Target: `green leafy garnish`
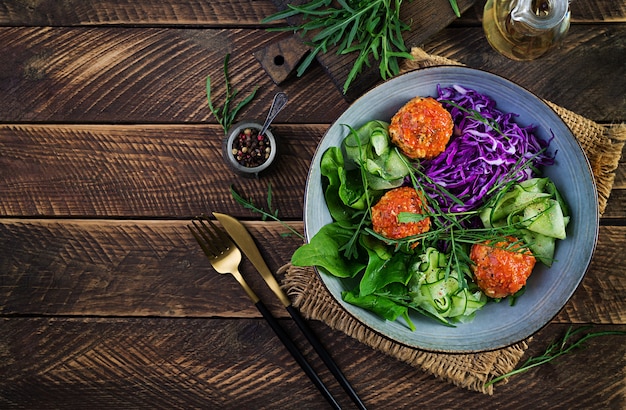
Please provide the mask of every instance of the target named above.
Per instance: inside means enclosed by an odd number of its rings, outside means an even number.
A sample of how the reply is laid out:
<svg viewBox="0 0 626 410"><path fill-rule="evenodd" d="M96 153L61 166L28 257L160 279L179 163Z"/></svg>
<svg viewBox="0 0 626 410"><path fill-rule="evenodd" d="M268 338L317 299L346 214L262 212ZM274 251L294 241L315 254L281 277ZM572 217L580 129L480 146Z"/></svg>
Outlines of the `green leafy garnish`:
<svg viewBox="0 0 626 410"><path fill-rule="evenodd" d="M212 89L210 76L207 76L206 81L206 91L209 109L223 129L225 134L227 134L238 112L255 97L258 87L255 87L253 91L245 98L238 103L235 107L231 109L231 105L238 94L238 89L232 89L228 73L228 65L230 54L227 54L224 59L223 69L224 73L225 85L226 90L225 99L221 110L216 109L213 104L211 95Z"/></svg>
<svg viewBox="0 0 626 410"><path fill-rule="evenodd" d="M268 184L267 201L268 211L264 210L253 203L251 199L245 199L231 186L230 191L234 200L245 208L262 215L262 220L265 221L269 218L280 223L294 234L303 240L305 239L303 235L280 219L279 218L277 209L272 210L272 191L271 184Z"/></svg>
<svg viewBox="0 0 626 410"><path fill-rule="evenodd" d="M626 331L610 331L590 332L585 334L575 342L570 339L590 328L590 326L584 326L574 330L570 326L563 337L560 341L555 341L550 344L542 355L529 358L523 365L516 369L493 379L485 384L485 388L511 376L525 372L533 368L549 362L574 350L580 347L588 340L596 337L612 335L626 335Z"/></svg>
<svg viewBox="0 0 626 410"><path fill-rule="evenodd" d="M399 70L398 58L411 58L401 33L410 30L410 26L403 22L399 17L402 0L337 0L339 8L330 7L333 0L314 0L301 5L287 4L287 9L267 17L262 22L267 23L295 16L301 16L304 21L297 27L272 28L271 31L284 31L293 30L303 35L311 31L316 31L309 44L313 50L298 66L297 73L300 77L319 53L326 53L330 47L337 46L337 54L359 53L343 87L343 92L346 93L350 85L365 66L371 66L370 57L379 62L379 71L382 78L386 79L398 74ZM460 11L456 0L449 0L452 9L457 17L460 17Z"/></svg>
<svg viewBox="0 0 626 410"><path fill-rule="evenodd" d="M411 29L408 25L401 21L399 15L402 0L338 0L339 8L330 7L332 0L315 0L302 5L287 4L287 9L263 19L264 24L270 22L298 15L303 16L304 22L295 28L287 27L269 29L286 31L291 30L305 34L310 31L316 31L310 42L311 52L298 67L297 73L300 77L318 54L327 52L329 48L337 46L337 54L359 53L343 87L344 94L363 67L371 65L370 57L379 62L380 75L384 79L397 75L399 71L398 58L411 58L403 39L402 32Z"/></svg>

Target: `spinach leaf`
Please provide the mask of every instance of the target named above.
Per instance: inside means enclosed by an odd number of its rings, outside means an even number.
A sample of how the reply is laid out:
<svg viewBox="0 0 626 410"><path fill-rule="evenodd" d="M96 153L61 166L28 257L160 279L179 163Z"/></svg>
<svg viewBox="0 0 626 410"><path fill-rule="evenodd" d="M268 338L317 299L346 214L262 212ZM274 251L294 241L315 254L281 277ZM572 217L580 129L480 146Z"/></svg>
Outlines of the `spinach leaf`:
<svg viewBox="0 0 626 410"><path fill-rule="evenodd" d="M323 226L317 234L311 239L310 243L303 245L296 250L292 256L291 263L296 266L319 266L325 269L332 275L343 278L350 278L355 276L365 268L365 264L356 260L346 260L340 252L340 249L351 239L354 234L354 230L343 226L339 223L336 222Z"/></svg>
<svg viewBox="0 0 626 410"><path fill-rule="evenodd" d="M409 269L410 255L400 252L394 254L391 258L385 259L381 258L379 254L374 250L366 248L369 256L369 262L360 283L359 291L360 295L369 295L381 289L390 284L399 283L406 285L412 276L412 270Z"/></svg>
<svg viewBox="0 0 626 410"><path fill-rule="evenodd" d="M392 300L383 296L375 295L360 295L353 291L344 291L342 294L342 299L348 303L367 309L389 321L394 321L401 316L408 318L408 308L395 302Z"/></svg>
<svg viewBox="0 0 626 410"><path fill-rule="evenodd" d="M347 205L342 198L347 196L346 188L341 188L346 180L344 158L340 147L332 147L323 153L320 164L321 175L326 178L325 182L325 199L330 213L334 220L345 222L351 221L355 214L355 210Z"/></svg>

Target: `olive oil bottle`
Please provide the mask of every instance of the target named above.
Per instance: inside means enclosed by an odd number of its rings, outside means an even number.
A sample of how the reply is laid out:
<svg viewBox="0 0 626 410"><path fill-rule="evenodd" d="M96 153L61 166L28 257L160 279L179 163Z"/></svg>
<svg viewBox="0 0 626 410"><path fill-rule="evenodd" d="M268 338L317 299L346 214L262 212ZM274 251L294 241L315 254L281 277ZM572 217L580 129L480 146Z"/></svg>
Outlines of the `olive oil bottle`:
<svg viewBox="0 0 626 410"><path fill-rule="evenodd" d="M554 46L561 42L569 29L570 19L569 0L488 0L485 6L483 16L483 26L487 40L494 49L508 58L516 60L533 60L543 55Z"/></svg>

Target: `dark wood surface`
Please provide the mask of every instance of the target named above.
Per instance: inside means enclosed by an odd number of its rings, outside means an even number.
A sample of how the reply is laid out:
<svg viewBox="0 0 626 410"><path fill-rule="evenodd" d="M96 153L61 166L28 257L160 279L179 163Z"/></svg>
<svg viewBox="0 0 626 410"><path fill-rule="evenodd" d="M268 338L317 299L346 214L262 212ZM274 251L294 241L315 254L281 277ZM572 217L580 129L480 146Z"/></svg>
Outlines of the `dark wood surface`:
<svg viewBox="0 0 626 410"><path fill-rule="evenodd" d="M325 402L294 362L234 280L213 271L186 228L189 218L209 210L229 213L244 220L273 271L286 263L301 241L278 223L261 221L260 216L242 208L231 198L231 187L258 204L265 204L269 183L280 218L302 231L302 200L308 167L317 144L330 124L350 105L322 64L315 64L302 76L275 86L252 53L292 34L268 32L260 21L277 10L273 1L102 1L72 0L0 1L0 353L0 408L226 408L324 408ZM592 339L585 348L497 386L493 397L460 389L369 348L316 320L310 323L370 408L581 408L626 408L626 338L617 336ZM626 121L626 4L609 0L572 2L572 28L561 48L534 62L513 62L497 54L487 45L480 23L480 1L444 29L419 41L426 51L505 76L545 98L608 127ZM598 246L590 268L579 289L555 319L536 334L527 355L537 354L572 326L592 324L595 330L626 330L626 252L626 160L622 159L601 225ZM280 156L275 168L257 180L235 176L220 159L223 131L207 109L204 78L209 75L220 84L225 53L230 53L231 82L244 94L259 86L257 97L238 117L263 120L274 93L282 89L291 101L276 120L274 131L280 138ZM286 314L245 259L242 272L311 359L315 357ZM221 102L224 88L218 87L214 98ZM331 384L348 409L351 403ZM324 379L333 381L326 370L319 368Z"/></svg>

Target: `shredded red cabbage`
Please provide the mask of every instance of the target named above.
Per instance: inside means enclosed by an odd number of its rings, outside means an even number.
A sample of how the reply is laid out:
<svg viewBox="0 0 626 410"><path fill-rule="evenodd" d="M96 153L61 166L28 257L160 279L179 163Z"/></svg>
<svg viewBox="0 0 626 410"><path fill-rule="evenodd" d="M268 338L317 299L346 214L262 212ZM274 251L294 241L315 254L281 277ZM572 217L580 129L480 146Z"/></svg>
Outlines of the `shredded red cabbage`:
<svg viewBox="0 0 626 410"><path fill-rule="evenodd" d="M481 94L474 90L455 85L447 88L438 87L438 99L451 113L455 126L455 132L444 152L433 159L421 161L422 172L429 178L422 182L429 193L439 204L442 210L448 212L463 212L477 209L488 200L490 190L495 186L512 181L521 181L534 177L539 167L554 164L554 156L550 156L547 150L550 141L545 141L534 135L535 126L521 127L513 121L517 115L512 113L504 113L497 109L495 101L488 96ZM442 187L464 203L460 204L436 187Z"/></svg>

